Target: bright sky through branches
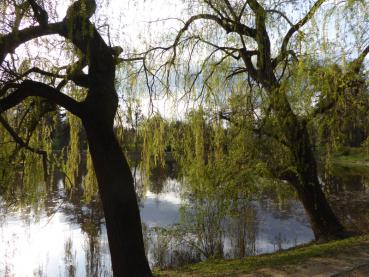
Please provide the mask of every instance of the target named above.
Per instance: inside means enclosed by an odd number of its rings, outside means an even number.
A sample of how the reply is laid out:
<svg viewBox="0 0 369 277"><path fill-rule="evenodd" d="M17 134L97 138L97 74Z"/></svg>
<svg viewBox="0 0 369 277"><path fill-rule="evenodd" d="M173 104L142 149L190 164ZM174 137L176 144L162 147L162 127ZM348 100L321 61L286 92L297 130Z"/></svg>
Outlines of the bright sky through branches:
<svg viewBox="0 0 369 277"><path fill-rule="evenodd" d="M183 25L183 21L193 15L187 8L190 2L181 0L131 0L127 1L113 0L97 0L98 8L92 19L107 42L111 41L112 46L120 45L124 51L122 55L126 57L133 53L141 52L155 46L168 46L173 42L175 35ZM301 33L294 35L299 36L304 40L301 44L299 51L317 55L321 58L328 56L334 56L338 60L345 51L347 56L356 56L356 51L360 51L362 46L352 47L354 37L346 27L340 25L340 32L334 28L340 24L348 24L345 20L339 21L337 12L323 25L324 20L320 15L302 29ZM285 34L289 26L282 17L271 26L270 33L273 53L279 51L280 42L274 43ZM308 1L299 3L285 7L285 12L292 22L296 22L304 16L314 1ZM160 112L165 114L169 111L163 107L175 106L173 98L166 101L159 100L154 102ZM57 10L60 20L64 17L68 7L74 0L68 1L59 1ZM144 111L148 110L148 94L141 88L141 101ZM197 57L191 60L196 62L208 53L209 49L196 52ZM321 11L334 7L334 1L326 1ZM43 54L44 57L50 57L50 53L47 49ZM356 16L360 16L363 11L358 11ZM204 12L201 9L195 12ZM195 0L193 5L198 5ZM56 57L61 57L58 52ZM265 3L274 2L270 0ZM276 32L277 28L281 33ZM174 109L178 112L178 107Z"/></svg>

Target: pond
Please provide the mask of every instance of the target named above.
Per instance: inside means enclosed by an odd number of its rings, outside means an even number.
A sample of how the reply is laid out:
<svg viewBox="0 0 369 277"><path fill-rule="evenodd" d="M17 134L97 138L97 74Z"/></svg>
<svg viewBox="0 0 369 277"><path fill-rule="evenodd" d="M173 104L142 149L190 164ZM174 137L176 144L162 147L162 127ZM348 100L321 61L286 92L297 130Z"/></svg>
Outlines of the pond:
<svg viewBox="0 0 369 277"><path fill-rule="evenodd" d="M222 214L219 202L207 199L201 202L201 207L191 205L192 200L183 193L181 180L169 177L165 177L159 187L150 185L141 192L140 207L147 255L152 266L167 267L203 260L211 256L234 258L276 251L310 242L313 238L313 234L302 206L292 195L281 200L273 193L266 194L261 197L237 203L237 215ZM103 213L97 198L88 203L82 201L82 189L77 187L70 191L66 190L62 178L57 178L46 194L32 205L15 206L0 199L0 276L111 276L109 251ZM349 168L340 167L335 170L334 175L323 179L330 200L341 220L352 229L363 231L369 230L368 222L369 216L368 178L365 169L354 171ZM352 195L361 195L361 202L357 197Z"/></svg>

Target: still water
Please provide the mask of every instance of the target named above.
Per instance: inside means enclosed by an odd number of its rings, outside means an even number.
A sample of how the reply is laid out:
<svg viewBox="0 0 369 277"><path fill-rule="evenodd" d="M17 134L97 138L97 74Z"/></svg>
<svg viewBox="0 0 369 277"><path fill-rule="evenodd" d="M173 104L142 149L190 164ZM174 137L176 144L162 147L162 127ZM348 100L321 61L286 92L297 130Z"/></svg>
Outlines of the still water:
<svg viewBox="0 0 369 277"><path fill-rule="evenodd" d="M270 195L249 201L241 206L239 215L235 217L211 215L204 217L200 224L190 221L200 217L193 217L193 211L180 208L189 203L189 199L183 197L180 181L168 177L162 183L160 189L146 189L140 201L141 216L143 224L147 255L152 266L168 267L201 260L213 255L231 258L276 251L309 242L314 238L308 220L300 203L292 197L281 201ZM109 250L104 220L99 201L95 199L89 203L83 203L80 190L76 189L71 193L67 193L61 178L42 200L43 205L35 205L16 208L0 199L0 276L111 276ZM352 202L352 193L360 192L360 196L366 194L368 181L364 174L350 171L346 169L340 169L338 175L326 182L326 190L330 193L333 205L337 204L335 209L341 211L340 205L345 207L339 217L348 225L354 225L358 228L365 229L369 226L359 226L361 221L368 222L366 218L354 218L361 211L368 210L368 205L354 204L349 209L344 201ZM217 207L209 201L205 203L207 213L217 211ZM183 217L188 219L183 224Z"/></svg>

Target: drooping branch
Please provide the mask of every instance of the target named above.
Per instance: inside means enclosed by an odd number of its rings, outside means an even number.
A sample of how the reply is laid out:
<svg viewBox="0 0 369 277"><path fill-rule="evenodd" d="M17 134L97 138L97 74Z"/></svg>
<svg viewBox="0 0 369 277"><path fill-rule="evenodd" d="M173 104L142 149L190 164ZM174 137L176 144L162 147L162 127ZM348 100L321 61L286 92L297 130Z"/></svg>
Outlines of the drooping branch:
<svg viewBox="0 0 369 277"><path fill-rule="evenodd" d="M4 81L4 85L10 84L14 84L19 81L33 73L35 73L45 76L53 78L58 78L62 79L66 78L66 75L62 75L58 73L55 73L44 70L38 67L33 67L20 74L18 74L18 73L8 69L4 69L4 71L16 77L11 79L5 82ZM2 89L3 92L7 91L5 90L7 89Z"/></svg>
<svg viewBox="0 0 369 277"><path fill-rule="evenodd" d="M37 73L42 75L45 76L57 78L64 78L67 76L56 73L49 72L38 67L33 67L31 68L19 76L21 78L25 77L32 73Z"/></svg>
<svg viewBox="0 0 369 277"><path fill-rule="evenodd" d="M20 85L16 85L16 90L4 98L0 99L0 113L1 113L17 105L21 102L28 97L34 96L41 97L46 99L52 103L60 106L71 112L73 114L77 116L81 117L83 113L83 108L82 103L78 102L72 98L62 93L54 88L40 82L33 81L29 80L24 80Z"/></svg>
<svg viewBox="0 0 369 277"><path fill-rule="evenodd" d="M256 38L256 30L241 23L227 18L219 18L218 16L211 14L198 14L191 17L186 21L184 26L179 31L172 46L174 52L172 61L174 61L176 54L176 48L178 45L183 34L188 30L192 23L199 20L208 20L213 21L224 30L228 33L236 33L247 36L252 38Z"/></svg>
<svg viewBox="0 0 369 277"><path fill-rule="evenodd" d="M357 92L361 87L359 87L365 83L360 80L360 71L365 58L369 52L369 45L358 55L359 56L348 64L347 70L341 78L343 80L344 86L339 87L337 91L331 94L329 98L322 98L317 104L315 108L306 120L312 119L320 115L325 114L336 107L339 101L340 97L345 97L347 94L347 89L353 89Z"/></svg>
<svg viewBox="0 0 369 277"><path fill-rule="evenodd" d="M89 86L88 75L83 73L82 69L86 66L87 63L85 58L83 58L70 65L66 66L66 74L62 74L51 72L41 69L37 67L33 67L28 70L22 74L18 75L16 79L10 81L13 82L18 81L32 73L37 73L41 75L59 79L64 79L68 81L73 81L77 86L88 88Z"/></svg>
<svg viewBox="0 0 369 277"><path fill-rule="evenodd" d="M271 132L270 132L264 128L258 128L254 127L250 130L255 134L260 136L264 135L265 136L273 139L285 146L289 147L289 144L282 138L275 133ZM240 124L238 123L236 121L235 122L229 114L226 114L222 112L219 112L219 118L229 122L233 124L237 127Z"/></svg>
<svg viewBox="0 0 369 277"><path fill-rule="evenodd" d="M247 73L248 72L247 68L240 67L242 68L237 68L231 72L231 73L226 76L226 80L229 80L235 76L243 73Z"/></svg>
<svg viewBox="0 0 369 277"><path fill-rule="evenodd" d="M244 50L243 48L239 48L227 46L221 46L213 43L202 38L198 36L195 36L191 38L193 38L220 51L221 51L235 59L238 60L241 58L241 55L235 55L235 53L240 53L241 51L245 51L246 54L250 56L257 55L258 52L255 50Z"/></svg>
<svg viewBox="0 0 369 277"><path fill-rule="evenodd" d="M14 140L20 148L23 148L29 151L39 155L42 157L44 173L44 177L46 181L46 179L48 174L47 165L47 152L41 149L31 147L28 143L24 142L23 140L17 133L2 116L0 113L0 122L1 124ZM14 153L12 156L16 155Z"/></svg>
<svg viewBox="0 0 369 277"><path fill-rule="evenodd" d="M28 143L25 142L9 124L1 114L0 115L0 122L4 128L11 136L14 140L19 146L28 150L32 152L40 155L43 157L47 157L47 153L44 150L31 147Z"/></svg>

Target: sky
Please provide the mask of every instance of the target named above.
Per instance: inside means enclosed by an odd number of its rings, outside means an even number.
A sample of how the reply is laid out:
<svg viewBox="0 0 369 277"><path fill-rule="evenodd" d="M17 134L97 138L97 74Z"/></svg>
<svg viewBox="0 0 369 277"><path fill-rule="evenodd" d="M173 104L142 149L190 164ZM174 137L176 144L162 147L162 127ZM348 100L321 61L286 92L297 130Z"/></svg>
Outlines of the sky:
<svg viewBox="0 0 369 277"><path fill-rule="evenodd" d="M109 31L112 46L120 45L124 50L123 55L128 53L145 51L149 46L161 44L164 32L169 30L173 32L178 31L183 24L174 18L182 18L185 5L182 0L131 0L127 1L113 0L97 0L98 7L96 12L92 19L97 25L105 20L109 25ZM151 109L149 94L141 92L140 97L141 110L145 116L151 115L153 111L157 111L166 118L179 118L183 116L188 107L188 103L176 103L175 99L159 96L152 101L154 109ZM71 1L61 1L58 6L57 10L60 20L64 17L67 9ZM102 33L106 34L108 28L103 28ZM121 101L120 106L126 105ZM105 35L106 42L108 39Z"/></svg>
<svg viewBox="0 0 369 277"><path fill-rule="evenodd" d="M166 33L170 33L173 36L184 24L174 18L189 18L186 14L186 5L183 0L130 0L126 1L116 0L97 0L98 4L98 8L96 13L92 19L98 26L104 22L108 23L111 41L113 46L118 45L124 49L124 53L139 52L156 45L167 46L169 42L162 42L167 38ZM154 101L154 105L159 112L168 117L181 117L186 109L189 103L181 103L175 106L176 98L165 99L161 98ZM338 34L335 30L335 24L340 23L336 16L333 21L326 25L326 31L321 33L326 35L326 41L339 41L350 40L350 32ZM68 1L59 1L57 10L60 19L63 18L69 5L73 0ZM147 92L140 95L143 113L148 116L149 106L149 100ZM295 23L304 14L306 9L295 10L291 9L288 15ZM105 27L101 29L101 33L105 33L105 38L108 29ZM333 3L337 1L332 0L326 2ZM318 47L317 51L321 51L321 46ZM45 56L51 53L46 51ZM318 25L322 23L317 22Z"/></svg>
<svg viewBox="0 0 369 277"><path fill-rule="evenodd" d="M130 48L143 48L142 41L158 40L164 31L178 29L179 23L173 18L180 18L183 14L183 9L186 7L182 0L128 0L124 1L118 0L97 0L98 7L96 12L92 19L93 21L106 20L110 26L112 39L119 43L123 44L122 47L126 47L124 44L130 45ZM60 1L57 10L60 18L63 18L70 3L75 1ZM170 20L163 20L170 18Z"/></svg>

